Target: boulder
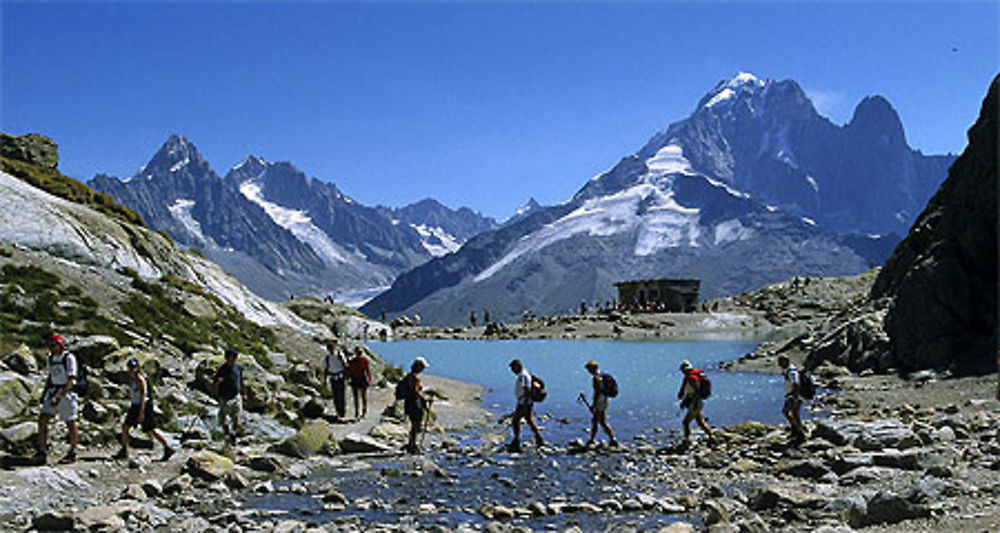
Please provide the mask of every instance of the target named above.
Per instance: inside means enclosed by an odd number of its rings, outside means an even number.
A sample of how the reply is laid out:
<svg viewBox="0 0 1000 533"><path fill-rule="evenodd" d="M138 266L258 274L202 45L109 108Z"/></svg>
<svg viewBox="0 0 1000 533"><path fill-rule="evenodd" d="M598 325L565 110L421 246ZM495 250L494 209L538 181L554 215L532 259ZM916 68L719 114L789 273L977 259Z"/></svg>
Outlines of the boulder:
<svg viewBox="0 0 1000 533"><path fill-rule="evenodd" d="M812 433L813 437L822 438L838 446L853 445L862 450L880 450L884 448L892 448L903 449L918 445L920 440L910 427L900 421L891 419L884 419L867 422L852 420L828 420L819 420Z"/></svg>
<svg viewBox="0 0 1000 533"><path fill-rule="evenodd" d="M32 384L22 376L14 372L0 372L0 420L8 420L21 414L27 409L32 406Z"/></svg>
<svg viewBox="0 0 1000 533"><path fill-rule="evenodd" d="M776 507L807 508L815 508L824 505L826 499L812 491L785 486L772 486L759 489L751 496L749 507L754 510L760 511L772 509Z"/></svg>
<svg viewBox="0 0 1000 533"><path fill-rule="evenodd" d="M105 407L101 404L96 402L89 401L84 404L81 414L86 421L100 424L108 421L112 417L110 410Z"/></svg>
<svg viewBox="0 0 1000 533"><path fill-rule="evenodd" d="M680 521L672 523L668 526L663 527L658 530L658 533L695 533L696 529L691 523Z"/></svg>
<svg viewBox="0 0 1000 533"><path fill-rule="evenodd" d="M349 315L338 317L333 324L333 330L336 335L341 338L364 339L362 338L372 339L384 337L391 337L392 333L392 329L379 322L356 316Z"/></svg>
<svg viewBox="0 0 1000 533"><path fill-rule="evenodd" d="M859 372L869 369L883 372L891 365L889 337L883 328L886 310L875 310L853 318L826 334L807 355L805 368L814 368L826 363L846 367L855 372Z"/></svg>
<svg viewBox="0 0 1000 533"><path fill-rule="evenodd" d="M892 524L909 519L926 517L930 515L930 508L925 504L912 502L900 495L881 491L865 501L865 505L852 505L848 511L848 522L853 527L865 527L878 524Z"/></svg>
<svg viewBox="0 0 1000 533"><path fill-rule="evenodd" d="M207 450L202 450L193 454L189 457L185 466L185 472L194 477L210 482L214 482L223 478L228 472L232 472L235 467L233 461L217 453Z"/></svg>
<svg viewBox="0 0 1000 533"><path fill-rule="evenodd" d="M32 133L20 136L15 136L5 133L0 133L0 156L7 158L31 163L45 168L56 169L58 165L58 145L51 139L40 134Z"/></svg>
<svg viewBox="0 0 1000 533"><path fill-rule="evenodd" d="M0 436L9 449L17 451L23 451L29 448L35 444L37 437L37 422L27 421L7 427L0 431Z"/></svg>
<svg viewBox="0 0 1000 533"><path fill-rule="evenodd" d="M791 476L817 480L822 478L831 471L818 459L807 459L809 460L791 461L778 467L778 472Z"/></svg>
<svg viewBox="0 0 1000 533"><path fill-rule="evenodd" d="M301 407L301 413L305 418L314 419L322 417L325 412L324 406L314 398L309 398L307 402Z"/></svg>
<svg viewBox="0 0 1000 533"><path fill-rule="evenodd" d="M77 527L77 519L74 511L49 511L36 516L32 518L32 529L39 531L75 531Z"/></svg>
<svg viewBox="0 0 1000 533"><path fill-rule="evenodd" d="M393 448L378 441L373 438L355 433L351 433L340 440L339 444L339 448L342 453L383 453L393 451Z"/></svg>
<svg viewBox="0 0 1000 533"><path fill-rule="evenodd" d="M129 503L119 503L115 505L96 506L85 509L77 515L79 526L86 531L120 531L125 529L126 519L142 507L136 502L133 501Z"/></svg>
<svg viewBox="0 0 1000 533"><path fill-rule="evenodd" d="M105 357L110 354L116 351L120 348L120 344L114 337L103 335L95 335L80 339L72 343L68 346L69 350L84 364L91 367L103 367Z"/></svg>
<svg viewBox="0 0 1000 533"><path fill-rule="evenodd" d="M185 492L191 488L193 479L190 474L185 473L166 481L168 482L164 484L162 493L168 495L179 494Z"/></svg>
<svg viewBox="0 0 1000 533"><path fill-rule="evenodd" d="M289 456L299 458L307 458L320 453L331 454L336 451L337 445L332 425L324 420L316 420L308 423L293 436L274 446L273 451Z"/></svg>
<svg viewBox="0 0 1000 533"><path fill-rule="evenodd" d="M284 470L284 467L282 463L277 457L269 456L253 456L247 461L247 465L251 470L270 473L278 472Z"/></svg>
<svg viewBox="0 0 1000 533"><path fill-rule="evenodd" d="M22 344L10 354L3 359L4 364L10 369L24 376L28 376L39 371L38 365L33 353L27 345Z"/></svg>

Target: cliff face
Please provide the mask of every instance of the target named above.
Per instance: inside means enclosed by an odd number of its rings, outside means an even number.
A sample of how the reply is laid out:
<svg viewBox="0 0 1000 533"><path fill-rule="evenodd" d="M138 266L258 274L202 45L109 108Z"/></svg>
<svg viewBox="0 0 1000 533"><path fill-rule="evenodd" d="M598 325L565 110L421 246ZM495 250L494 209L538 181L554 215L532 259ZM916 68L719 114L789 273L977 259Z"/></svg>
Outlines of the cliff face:
<svg viewBox="0 0 1000 533"><path fill-rule="evenodd" d="M999 75L992 82L977 121L968 132L969 145L950 168L948 177L920 215L907 236L896 248L879 275L872 290L873 299L887 298L891 301L884 327L891 341L892 358L901 369L913 369L949 367L959 372L989 372L993 370L998 338L997 306L998 286L997 238L998 180L998 148L997 125Z"/></svg>

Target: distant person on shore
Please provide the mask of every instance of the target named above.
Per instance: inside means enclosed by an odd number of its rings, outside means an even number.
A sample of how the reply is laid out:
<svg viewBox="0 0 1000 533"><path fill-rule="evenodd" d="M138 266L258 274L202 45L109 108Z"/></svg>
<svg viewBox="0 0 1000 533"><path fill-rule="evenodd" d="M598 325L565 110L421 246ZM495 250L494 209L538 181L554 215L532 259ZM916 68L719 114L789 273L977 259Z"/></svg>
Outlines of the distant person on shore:
<svg viewBox="0 0 1000 533"><path fill-rule="evenodd" d="M491 323L489 310L485 309L483 311L483 320L484 324L488 324Z"/></svg>
<svg viewBox="0 0 1000 533"><path fill-rule="evenodd" d="M346 415L346 391L345 382L347 366L347 362L343 354L335 340L329 340L326 345L328 353L324 358L324 372L328 380L333 397L336 412L338 419L343 420Z"/></svg>
<svg viewBox="0 0 1000 533"><path fill-rule="evenodd" d="M44 465L47 461L49 420L57 415L67 424L70 451L58 462L65 464L75 462L78 442L78 428L77 415L78 407L77 396L73 389L78 375L78 367L76 357L67 350L63 338L57 334L52 334L47 340L49 355L47 359L47 374L38 423L38 439L35 460Z"/></svg>
<svg viewBox="0 0 1000 533"><path fill-rule="evenodd" d="M240 431L243 407L245 399L244 372L243 366L237 363L238 353L235 349L229 348L225 352L225 361L216 371L213 383L218 393L219 409L219 421L225 439L231 444L236 444L237 435Z"/></svg>
<svg viewBox="0 0 1000 533"><path fill-rule="evenodd" d="M121 441L121 448L112 458L117 459L126 459L129 455L128 447L130 439L130 431L137 425L152 438L160 442L163 447L163 454L160 461L166 461L174 454L174 450L157 430L152 393L152 388L148 379L141 371L138 358L130 358L126 364L129 380L129 386L131 401L122 429Z"/></svg>
<svg viewBox="0 0 1000 533"><path fill-rule="evenodd" d="M410 423L408 442L404 449L407 453L416 454L421 452L417 444L417 438L422 428L429 406L429 401L423 393L423 386L419 374L429 366L425 358L417 357L411 365L411 372L405 376L404 412Z"/></svg>
<svg viewBox="0 0 1000 533"><path fill-rule="evenodd" d="M782 371L784 377L785 397L782 413L789 422L791 427L793 440L798 441L804 440L808 435L801 421L800 414L801 405L800 386L800 375L798 370L795 366L791 364L789 358L783 354L778 357L778 364Z"/></svg>
<svg viewBox="0 0 1000 533"><path fill-rule="evenodd" d="M354 355L348 364L348 372L350 376L350 382L353 398L355 419L360 419L366 416L368 404L367 393L369 387L372 381L372 376L369 362L361 346L357 346L354 351ZM359 400L362 407L359 416Z"/></svg>
<svg viewBox="0 0 1000 533"><path fill-rule="evenodd" d="M519 359L514 359L509 364L511 371L516 375L515 384L515 390L516 406L512 418L513 440L508 444L507 449L512 452L519 452L521 448L520 444L521 420L525 420L535 436L535 443L538 448L544 446L544 441L533 415L533 406L534 402L531 395L532 377Z"/></svg>
<svg viewBox="0 0 1000 533"><path fill-rule="evenodd" d="M613 393L608 390L609 386L605 379L611 376L598 371L598 362L591 360L585 364L585 368L592 376L592 387L593 391L591 408L592 418L590 437L586 444L588 447L594 444L599 424L602 427L609 438L609 444L614 447L618 445L615 435L606 418L606 414L611 394L617 395L617 389Z"/></svg>
<svg viewBox="0 0 1000 533"><path fill-rule="evenodd" d="M677 396L681 401L681 407L687 410L683 420L684 446L690 445L690 425L692 421L696 421L698 425L708 436L708 440L710 444L714 443L714 436L703 415L704 399L702 391L703 370L694 368L689 360L683 360L679 367L684 377Z"/></svg>

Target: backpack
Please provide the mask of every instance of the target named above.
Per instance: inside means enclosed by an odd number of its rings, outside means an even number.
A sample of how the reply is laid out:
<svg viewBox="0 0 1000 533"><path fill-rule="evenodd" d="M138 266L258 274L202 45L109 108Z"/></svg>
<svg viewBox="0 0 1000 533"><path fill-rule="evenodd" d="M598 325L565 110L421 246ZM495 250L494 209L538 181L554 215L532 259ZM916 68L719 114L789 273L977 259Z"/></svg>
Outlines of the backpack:
<svg viewBox="0 0 1000 533"><path fill-rule="evenodd" d="M404 400L411 395L411 388L408 381L410 376L411 375L407 374L396 384L395 391L394 395L396 400Z"/></svg>
<svg viewBox="0 0 1000 533"><path fill-rule="evenodd" d="M809 400L813 399L815 396L816 389L814 380L810 374L804 370L799 372L799 396L804 399Z"/></svg>
<svg viewBox="0 0 1000 533"><path fill-rule="evenodd" d="M697 392L699 396L703 399L707 399L711 396L712 392L712 383L710 378L702 372L697 382Z"/></svg>
<svg viewBox="0 0 1000 533"><path fill-rule="evenodd" d="M78 397L82 398L87 395L88 387L88 371L86 365L78 358L75 357L77 365L77 373L72 390ZM68 374L68 366L67 357L63 357L62 363Z"/></svg>
<svg viewBox="0 0 1000 533"><path fill-rule="evenodd" d="M545 384L543 380L537 376L531 375L531 385L529 395L533 402L541 402L545 400L547 396L547 392L545 389Z"/></svg>
<svg viewBox="0 0 1000 533"><path fill-rule="evenodd" d="M606 373L602 373L601 393L605 396L609 398L617 397L619 390L617 382L611 374Z"/></svg>

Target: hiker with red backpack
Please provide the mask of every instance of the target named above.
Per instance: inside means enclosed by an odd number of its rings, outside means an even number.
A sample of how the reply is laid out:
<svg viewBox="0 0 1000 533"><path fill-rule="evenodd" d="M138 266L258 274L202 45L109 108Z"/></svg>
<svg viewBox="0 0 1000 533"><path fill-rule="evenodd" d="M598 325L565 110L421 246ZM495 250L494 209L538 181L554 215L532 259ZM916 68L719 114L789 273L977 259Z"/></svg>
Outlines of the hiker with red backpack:
<svg viewBox="0 0 1000 533"><path fill-rule="evenodd" d="M702 369L693 368L689 360L684 360L680 365L680 370L684 376L678 396L682 400L680 406L687 409L683 422L684 438L684 446L688 445L690 441L690 423L695 420L708 437L709 444L715 443L712 431L706 422L702 413L705 399L711 394L711 382L704 373Z"/></svg>
<svg viewBox="0 0 1000 533"><path fill-rule="evenodd" d="M586 444L587 447L593 445L597 434L598 424L602 427L609 438L609 444L613 447L619 446L614 433L606 419L606 413L608 406L609 398L617 396L618 392L617 383L610 374L600 372L598 362L591 360L585 364L585 369L593 376L592 381L593 395L590 407L592 418L590 437Z"/></svg>
<svg viewBox="0 0 1000 533"><path fill-rule="evenodd" d="M49 420L56 415L67 424L70 451L58 462L65 464L75 462L78 442L78 429L77 414L78 408L77 393L74 389L78 375L78 366L76 357L68 351L62 337L56 333L47 338L49 353L47 360L48 367L40 414L38 420L38 439L35 459L37 463L44 465L47 461Z"/></svg>

